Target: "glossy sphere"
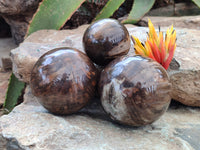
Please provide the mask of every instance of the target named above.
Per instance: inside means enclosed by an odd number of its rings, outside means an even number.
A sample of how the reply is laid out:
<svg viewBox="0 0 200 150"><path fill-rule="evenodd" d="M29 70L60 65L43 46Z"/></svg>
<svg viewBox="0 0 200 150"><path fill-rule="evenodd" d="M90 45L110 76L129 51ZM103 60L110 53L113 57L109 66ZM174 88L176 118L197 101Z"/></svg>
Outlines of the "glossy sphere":
<svg viewBox="0 0 200 150"><path fill-rule="evenodd" d="M96 22L89 26L85 32L83 38L83 45L86 53L90 58L91 60L97 64L102 66L106 65L115 58L119 56L127 54L130 48L130 39L129 34L125 26L117 21L118 20L110 19L103 19L101 20Z"/></svg>
<svg viewBox="0 0 200 150"><path fill-rule="evenodd" d="M60 115L73 113L77 111L87 104L92 97L94 96L97 77L97 73L95 67L89 58L83 53L75 49L69 48L58 48L60 49L55 49L48 52L39 58L34 67L31 74L31 79L30 84L33 94L38 97L39 101L46 109L55 114L59 114Z"/></svg>
<svg viewBox="0 0 200 150"><path fill-rule="evenodd" d="M99 84L99 89L101 97L101 102L104 109L110 116L114 120L120 123L133 126L140 126L152 123L160 117L167 109L171 100L170 95L171 86L167 73L163 67L159 64L151 59L142 57L143 56L133 56L131 57L125 56L116 59L106 66L104 70L102 71Z"/></svg>

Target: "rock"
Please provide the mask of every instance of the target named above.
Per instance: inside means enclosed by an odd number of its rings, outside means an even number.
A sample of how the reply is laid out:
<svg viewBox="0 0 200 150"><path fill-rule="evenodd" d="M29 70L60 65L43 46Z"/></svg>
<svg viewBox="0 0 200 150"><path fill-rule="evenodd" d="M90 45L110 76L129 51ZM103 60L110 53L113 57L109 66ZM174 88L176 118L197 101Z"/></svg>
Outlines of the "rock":
<svg viewBox="0 0 200 150"><path fill-rule="evenodd" d="M24 37L24 36L26 33L29 22L31 19L38 6L38 5L41 0L20 0L10 1L0 0L0 14L10 26L12 35L16 43L18 44L23 41Z"/></svg>
<svg viewBox="0 0 200 150"><path fill-rule="evenodd" d="M169 16L167 17L172 16L189 16L200 15L200 11L198 6L191 2L187 2L189 3L174 3L176 4L171 3L171 5L167 5L167 6L154 9L153 9L146 14L149 16ZM168 2L170 2L169 0Z"/></svg>
<svg viewBox="0 0 200 150"><path fill-rule="evenodd" d="M11 73L12 72L6 72L0 71L0 109L2 107L5 100L5 98L6 94L9 81L9 80Z"/></svg>
<svg viewBox="0 0 200 150"><path fill-rule="evenodd" d="M0 66L0 116L2 116L4 112L3 107L3 105L5 101L7 90L9 82L10 74L11 76L11 71L6 71L8 72L3 71L3 70ZM1 140L0 142L1 144ZM0 148L1 150L1 146Z"/></svg>
<svg viewBox="0 0 200 150"><path fill-rule="evenodd" d="M12 64L9 54L10 56L10 51L15 48L17 47L17 46L12 39L13 38L3 38L1 39L0 40L0 67L4 70L8 70L12 68Z"/></svg>
<svg viewBox="0 0 200 150"><path fill-rule="evenodd" d="M43 149L54 150L64 149L75 150L79 149L86 150L97 150L101 149L110 150L121 150L144 149L146 150L151 149L177 150L181 149L194 150L200 147L199 141L200 137L197 133L200 129L200 108L192 108L184 106L171 106L167 112L157 121L151 125L149 125L142 127L130 127L119 125L111 121L103 111L99 104L99 100L98 100L85 108L78 113L66 116L56 116L51 114L38 103L36 99L31 93L29 87L26 90L23 103L14 108L14 109L10 114L0 117L0 149L6 149L26 150L24 149L35 150Z"/></svg>
<svg viewBox="0 0 200 150"><path fill-rule="evenodd" d="M180 29L182 30L177 30L178 34L177 35L177 48L174 57L179 67L180 68L169 69L168 71L172 85L172 98L186 105L193 106L200 106L200 56L199 52L200 46L199 39L200 31L198 30Z"/></svg>
<svg viewBox="0 0 200 150"><path fill-rule="evenodd" d="M172 25L172 23L175 28L178 27L191 29L195 29L200 30L200 15L196 15L198 16L189 16L173 17L165 17L161 16L163 17L155 16L146 16L140 21L143 21L148 22L148 18L149 20L150 18L153 23L155 27L156 27L160 26L162 31L162 27L167 27Z"/></svg>
<svg viewBox="0 0 200 150"><path fill-rule="evenodd" d="M23 15L15 16L9 16L3 15L3 17L10 26L11 27L11 31L12 37L16 44L18 44L22 42L23 42L24 38L25 35L29 24L30 19L31 21L32 15L26 15L28 16Z"/></svg>
<svg viewBox="0 0 200 150"><path fill-rule="evenodd" d="M199 144L197 144L198 142L198 138L197 139L193 139L190 137L198 137L200 135L200 129L199 131L200 126L199 124L197 125L191 125L191 127L187 129L182 129L178 128L174 129L176 130L176 133L175 134L182 139L186 141L191 144L193 148L197 150L199 149Z"/></svg>
<svg viewBox="0 0 200 150"><path fill-rule="evenodd" d="M184 104L192 106L200 106L200 64L199 66L200 58L199 50L200 46L199 39L200 35L200 31L192 29L178 28L176 26L177 36L177 46L174 57L176 61L175 60L173 64L168 71L173 85L172 98ZM40 56L49 50L56 47L65 46L73 47L83 51L82 41L82 37L84 32L88 25L85 25L78 28L79 29L58 31L54 30L44 30L38 31L29 36L19 47L11 51L11 56L13 63L13 71L18 78L23 81L28 83L30 79L30 73L33 66ZM137 27L130 25L126 25L129 31L129 33L134 35L143 41L146 40L146 32L148 32L148 28L142 27ZM132 45L130 50L129 55L133 55L134 53L133 47ZM163 31L166 31L166 28L162 28Z"/></svg>
<svg viewBox="0 0 200 150"><path fill-rule="evenodd" d="M10 1L0 0L1 5L0 6L0 13L8 15L15 15L22 14L26 14L28 10L33 9L33 7L37 6L38 4L41 0L20 0Z"/></svg>

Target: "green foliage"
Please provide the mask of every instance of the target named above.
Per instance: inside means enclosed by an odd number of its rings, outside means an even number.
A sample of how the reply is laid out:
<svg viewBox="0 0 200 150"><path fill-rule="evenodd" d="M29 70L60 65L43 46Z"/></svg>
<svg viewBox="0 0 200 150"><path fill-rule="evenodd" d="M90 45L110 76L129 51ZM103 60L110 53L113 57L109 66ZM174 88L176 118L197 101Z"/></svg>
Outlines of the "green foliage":
<svg viewBox="0 0 200 150"><path fill-rule="evenodd" d="M196 5L200 8L200 0L192 0Z"/></svg>
<svg viewBox="0 0 200 150"><path fill-rule="evenodd" d="M5 101L4 105L4 109L8 112L10 112L14 107L17 104L18 100L18 99L22 93L23 90L25 86L25 83L20 81L16 78L14 74L12 74L10 78L7 92Z"/></svg>
<svg viewBox="0 0 200 150"><path fill-rule="evenodd" d="M96 17L94 20L97 20L110 17L120 6L125 0L109 0L101 11Z"/></svg>
<svg viewBox="0 0 200 150"><path fill-rule="evenodd" d="M100 3L104 3L104 1L100 0L43 0L40 4L40 5L31 22L28 29L27 34L28 35L38 30L43 29L60 29L68 19L70 19L76 10L80 7L83 2L87 3L93 3L97 4ZM134 24L138 22L152 7L155 2L155 0L134 0L134 2L130 13L129 14L127 19L123 21L124 24L129 23ZM113 15L113 14L121 5L126 0L108 0L108 1L104 7L101 11L96 17L95 20L98 20L103 18L107 18ZM191 0L198 5L200 8L200 0Z"/></svg>
<svg viewBox="0 0 200 150"><path fill-rule="evenodd" d="M132 9L127 19L122 22L126 24L127 23L134 24L138 22L145 14L146 13L149 11L155 2L155 0L134 0L134 5L133 3Z"/></svg>
<svg viewBox="0 0 200 150"><path fill-rule="evenodd" d="M42 29L59 29L64 25L67 20L71 18L71 17L74 13L81 5L86 0L43 0L40 4L37 11L34 15L28 29L26 36L27 36L36 31ZM148 12L153 5L155 1L156 0L148 0L150 1L142 0L134 0L133 8L132 9L129 15L127 20L124 21L124 23L135 23L147 12ZM125 0L108 0L108 1L104 7L101 11L96 17L95 20L106 18L110 17L122 4ZM99 1L97 0L88 0L85 2L90 2L99 3Z"/></svg>
<svg viewBox="0 0 200 150"><path fill-rule="evenodd" d="M85 0L43 0L43 1L40 5L31 22L27 32L27 35L29 35L34 32L38 30L45 29L60 29L64 24L73 14L80 6Z"/></svg>

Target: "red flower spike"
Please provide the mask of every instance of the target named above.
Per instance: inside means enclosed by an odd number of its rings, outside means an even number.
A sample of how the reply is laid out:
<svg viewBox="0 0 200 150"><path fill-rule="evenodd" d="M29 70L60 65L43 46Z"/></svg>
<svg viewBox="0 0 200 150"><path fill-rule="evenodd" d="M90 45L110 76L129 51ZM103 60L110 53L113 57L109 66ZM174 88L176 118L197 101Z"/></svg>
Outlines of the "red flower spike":
<svg viewBox="0 0 200 150"><path fill-rule="evenodd" d="M139 39L133 36L132 35L132 39L134 44L135 53L144 56L146 56L153 59L159 63L167 70L171 61L173 57L176 46L176 32L173 28L173 26L170 26L172 27L168 29L165 35L165 41L163 38L163 33L161 32L160 31L158 36L153 25L151 21L149 20L148 24L149 28L149 31L147 39L144 46Z"/></svg>

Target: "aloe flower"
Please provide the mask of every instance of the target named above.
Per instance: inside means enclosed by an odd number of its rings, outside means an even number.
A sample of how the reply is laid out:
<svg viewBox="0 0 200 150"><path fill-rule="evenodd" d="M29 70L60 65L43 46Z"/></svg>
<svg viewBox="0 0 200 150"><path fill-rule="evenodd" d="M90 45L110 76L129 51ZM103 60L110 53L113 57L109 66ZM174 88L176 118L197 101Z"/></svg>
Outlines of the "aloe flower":
<svg viewBox="0 0 200 150"><path fill-rule="evenodd" d="M149 57L161 64L166 70L167 70L171 61L173 57L176 46L176 32L173 28L173 24L167 31L165 35L165 39L163 39L163 32L160 32L159 30L159 34L158 36L151 21L151 20L148 21L149 31L148 36L146 41L144 46L143 42L142 44L138 38L133 36L131 37L134 44L135 53L144 56Z"/></svg>

